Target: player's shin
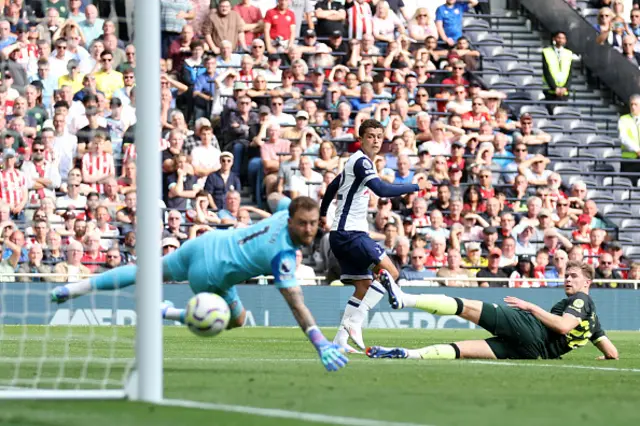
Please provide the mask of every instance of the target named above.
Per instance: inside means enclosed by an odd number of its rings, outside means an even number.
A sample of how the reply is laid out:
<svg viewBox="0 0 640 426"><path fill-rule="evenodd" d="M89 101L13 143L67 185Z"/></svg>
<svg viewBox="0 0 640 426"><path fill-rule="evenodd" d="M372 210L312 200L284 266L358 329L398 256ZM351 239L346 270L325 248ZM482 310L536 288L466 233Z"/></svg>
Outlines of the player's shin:
<svg viewBox="0 0 640 426"><path fill-rule="evenodd" d="M433 314L442 315L461 315L463 308L463 304L462 300L458 298L441 295L422 294L418 295L408 293L404 293L403 299L406 307L412 307L426 311Z"/></svg>
<svg viewBox="0 0 640 426"><path fill-rule="evenodd" d="M178 321L184 324L185 322L185 317L186 309L180 309L172 307L166 307L162 312L163 319L174 321Z"/></svg>
<svg viewBox="0 0 640 426"><path fill-rule="evenodd" d="M460 352L456 344L440 344L438 345L432 345L420 349L410 350L407 351L407 359L422 359L445 360L457 359L460 358Z"/></svg>

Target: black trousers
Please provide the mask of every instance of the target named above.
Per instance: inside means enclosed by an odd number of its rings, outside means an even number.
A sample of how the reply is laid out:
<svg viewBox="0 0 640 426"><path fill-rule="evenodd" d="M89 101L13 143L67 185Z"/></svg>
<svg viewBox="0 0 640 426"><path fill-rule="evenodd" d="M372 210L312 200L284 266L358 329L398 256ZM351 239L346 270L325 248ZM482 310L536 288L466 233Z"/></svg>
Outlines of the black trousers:
<svg viewBox="0 0 640 426"><path fill-rule="evenodd" d="M108 19L111 15L112 3L113 3L118 21L117 30L118 28L118 37L125 42L129 41L129 37L128 28L126 20L126 4L125 0L93 0L98 9L99 16L104 19Z"/></svg>

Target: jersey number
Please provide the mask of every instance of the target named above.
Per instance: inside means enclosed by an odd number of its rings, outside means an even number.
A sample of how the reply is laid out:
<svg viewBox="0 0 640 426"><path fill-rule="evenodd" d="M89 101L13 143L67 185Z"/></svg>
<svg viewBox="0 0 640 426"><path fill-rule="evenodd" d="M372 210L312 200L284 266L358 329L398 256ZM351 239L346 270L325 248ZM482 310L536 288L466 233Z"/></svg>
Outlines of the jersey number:
<svg viewBox="0 0 640 426"><path fill-rule="evenodd" d="M237 244L242 245L262 235L266 234L269 230L269 226L266 226L266 227L259 231L253 233L240 240Z"/></svg>

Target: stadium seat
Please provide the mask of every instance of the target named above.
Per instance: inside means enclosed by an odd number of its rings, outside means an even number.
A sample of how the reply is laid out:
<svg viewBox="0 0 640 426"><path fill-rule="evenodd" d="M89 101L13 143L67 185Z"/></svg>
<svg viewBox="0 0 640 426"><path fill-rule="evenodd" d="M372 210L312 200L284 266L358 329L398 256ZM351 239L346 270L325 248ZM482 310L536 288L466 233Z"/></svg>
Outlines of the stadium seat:
<svg viewBox="0 0 640 426"><path fill-rule="evenodd" d="M525 105L520 108L520 114L528 113L532 115L534 117L547 117L549 116L548 112L546 108L537 106L529 105Z"/></svg>
<svg viewBox="0 0 640 426"><path fill-rule="evenodd" d="M575 117L579 118L582 116L579 110L576 109L571 107L563 106L556 106L553 110L553 115L557 117L560 116L564 116Z"/></svg>
<svg viewBox="0 0 640 426"><path fill-rule="evenodd" d="M603 185L606 186L622 186L631 188L634 186L633 185L630 179L626 177L605 177L603 180Z"/></svg>

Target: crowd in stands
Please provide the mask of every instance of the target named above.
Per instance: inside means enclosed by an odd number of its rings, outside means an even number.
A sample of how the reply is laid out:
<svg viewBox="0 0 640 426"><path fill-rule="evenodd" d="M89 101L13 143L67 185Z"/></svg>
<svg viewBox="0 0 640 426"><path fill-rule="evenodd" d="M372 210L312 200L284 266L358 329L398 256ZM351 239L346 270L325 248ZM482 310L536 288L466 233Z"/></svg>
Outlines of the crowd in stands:
<svg viewBox="0 0 640 426"><path fill-rule="evenodd" d="M162 251L166 255L200 234L250 224L270 215L279 200L305 195L320 201L328 184L339 175L348 156L359 148L357 137L360 122L373 117L385 126L386 144L374 163L379 175L388 182L407 183L426 176L432 189L393 199L378 199L371 193L371 231L401 271L401 281L408 284L467 286L553 287L561 285L568 260L583 260L594 265L598 277L612 280L597 286L611 288L628 287L615 281L625 278L640 279L640 266L625 259L596 203L588 199L584 181L567 182L549 168L546 146L552 138L537 128L535 118L504 106L505 93L487 89L473 73L482 67L482 57L462 32L465 13L488 11L488 2L446 0L429 9L411 0L350 0L340 1L272 0L231 2L227 0L160 0L162 43L160 106L164 220ZM136 260L136 77L136 52L125 19L111 20L111 8L96 7L88 0L5 1L0 27L1 74L0 97L1 160L0 183L0 235L4 246L0 280L44 280L68 282ZM313 250L303 254L306 264L299 268L300 279L316 284L315 275L339 276L323 229ZM20 273L55 273L56 277L34 278Z"/></svg>

